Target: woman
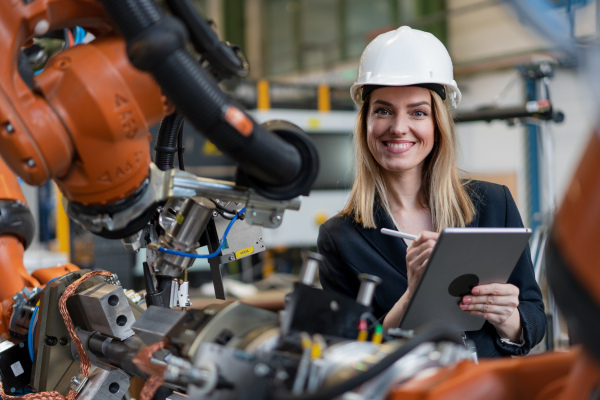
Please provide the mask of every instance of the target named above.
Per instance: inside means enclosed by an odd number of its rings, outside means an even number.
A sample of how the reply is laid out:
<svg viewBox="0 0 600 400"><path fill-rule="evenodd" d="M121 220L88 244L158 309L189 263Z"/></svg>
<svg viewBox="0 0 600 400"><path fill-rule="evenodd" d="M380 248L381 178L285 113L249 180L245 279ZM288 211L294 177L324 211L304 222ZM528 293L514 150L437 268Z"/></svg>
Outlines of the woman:
<svg viewBox="0 0 600 400"><path fill-rule="evenodd" d="M355 297L359 287L358 273L368 273L383 278L376 290L373 303L375 317L383 319L384 330L397 326L427 262L441 230L447 227L523 227L522 220L507 187L479 181L464 181L459 178L455 158L455 135L452 117L447 110L457 106L461 96L453 76L451 60L443 44L432 35L406 26L379 36L367 46L360 61L358 79L351 89L353 99L360 108L354 137L357 163L357 175L348 203L342 212L321 226L318 241L318 250L325 257L319 273L323 289ZM465 333L476 345L479 358L526 354L545 336L546 320L541 293L534 276L529 247L523 253L507 283L475 286L470 295L463 297L459 306L466 312L487 319L481 330ZM418 236L411 244L379 233L381 228L397 229Z"/></svg>

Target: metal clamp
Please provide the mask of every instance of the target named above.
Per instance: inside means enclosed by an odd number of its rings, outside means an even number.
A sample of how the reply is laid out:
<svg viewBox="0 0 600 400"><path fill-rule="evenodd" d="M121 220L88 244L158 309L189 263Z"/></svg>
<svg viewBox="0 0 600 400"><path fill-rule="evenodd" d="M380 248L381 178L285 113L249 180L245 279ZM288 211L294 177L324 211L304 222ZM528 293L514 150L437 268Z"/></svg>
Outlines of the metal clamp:
<svg viewBox="0 0 600 400"><path fill-rule="evenodd" d="M76 393L80 393L83 388L87 382L88 378L82 375L81 371L79 371L76 376L73 377L69 386L69 389L76 392Z"/></svg>
<svg viewBox="0 0 600 400"><path fill-rule="evenodd" d="M112 285L121 286L121 284L117 274L116 273L112 273L112 275L108 277L105 277L105 282Z"/></svg>

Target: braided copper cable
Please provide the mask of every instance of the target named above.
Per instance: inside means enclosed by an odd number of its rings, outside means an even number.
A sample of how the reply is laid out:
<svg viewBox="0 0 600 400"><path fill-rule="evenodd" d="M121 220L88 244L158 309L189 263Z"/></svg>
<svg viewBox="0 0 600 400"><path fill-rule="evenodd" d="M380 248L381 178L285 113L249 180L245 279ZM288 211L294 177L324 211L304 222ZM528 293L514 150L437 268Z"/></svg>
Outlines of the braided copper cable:
<svg viewBox="0 0 600 400"><path fill-rule="evenodd" d="M151 400L156 392L160 386L162 386L164 382L164 378L157 376L153 376L147 379L140 393L140 400Z"/></svg>
<svg viewBox="0 0 600 400"><path fill-rule="evenodd" d="M76 290L80 284L92 277L99 276L111 277L112 273L105 271L93 271L84 275L67 287L59 300L59 310L63 318L71 339L76 345L81 365L81 371L84 376L88 378L91 367L90 360L79 338L75 332L71 318L66 307L66 301ZM57 392L53 391L28 394L24 396L12 396L6 395L3 389L2 383L0 381L0 397L4 400L75 400L79 392L71 390L64 396Z"/></svg>
<svg viewBox="0 0 600 400"><path fill-rule="evenodd" d="M147 346L140 350L137 355L133 358L132 362L143 372L150 375L157 376L162 376L167 367L163 365L159 365L151 363L151 359L154 353L167 347L167 343L163 341L157 342Z"/></svg>
<svg viewBox="0 0 600 400"><path fill-rule="evenodd" d="M66 303L69 297L74 294L79 285L92 277L97 276L111 277L112 273L105 271L92 271L84 275L68 286L65 290L59 301L59 310L63 318L71 339L76 346L80 361L82 374L87 378L91 368L91 362L78 336L75 332L72 320L67 310Z"/></svg>
<svg viewBox="0 0 600 400"><path fill-rule="evenodd" d="M66 397L55 391L44 392L36 393L32 393L22 396L12 396L5 394L3 387L2 382L0 382L0 398L3 400L66 400L74 400L78 393L74 391L69 392Z"/></svg>
<svg viewBox="0 0 600 400"><path fill-rule="evenodd" d="M152 398L156 391L164 382L163 374L166 369L166 366L153 364L151 362L152 355L158 351L168 347L167 343L163 341L151 344L145 347L134 357L132 361L138 368L138 369L147 374L151 375L151 377L147 379L140 393L140 400L149 400Z"/></svg>
<svg viewBox="0 0 600 400"><path fill-rule="evenodd" d="M82 344L80 339L75 332L72 320L67 310L66 303L69 297L74 294L80 284L95 276L111 277L112 273L105 271L92 271L84 275L67 287L59 300L59 310L63 318L72 341L76 345L80 361L82 374L87 378L91 368L91 362ZM74 400L79 393L71 389L65 397L55 391L35 393L28 394L24 396L14 396L6 395L3 388L2 382L0 382L0 398L4 400ZM163 384L161 383L156 388Z"/></svg>

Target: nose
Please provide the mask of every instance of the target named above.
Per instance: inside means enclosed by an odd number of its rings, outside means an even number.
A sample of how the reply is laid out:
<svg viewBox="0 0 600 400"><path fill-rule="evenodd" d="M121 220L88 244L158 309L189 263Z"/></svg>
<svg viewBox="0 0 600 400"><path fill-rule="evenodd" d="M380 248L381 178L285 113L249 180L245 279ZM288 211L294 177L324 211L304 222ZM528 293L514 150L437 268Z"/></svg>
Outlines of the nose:
<svg viewBox="0 0 600 400"><path fill-rule="evenodd" d="M408 134L409 129L409 122L407 117L401 114L397 114L393 119L390 128L390 134L400 136Z"/></svg>

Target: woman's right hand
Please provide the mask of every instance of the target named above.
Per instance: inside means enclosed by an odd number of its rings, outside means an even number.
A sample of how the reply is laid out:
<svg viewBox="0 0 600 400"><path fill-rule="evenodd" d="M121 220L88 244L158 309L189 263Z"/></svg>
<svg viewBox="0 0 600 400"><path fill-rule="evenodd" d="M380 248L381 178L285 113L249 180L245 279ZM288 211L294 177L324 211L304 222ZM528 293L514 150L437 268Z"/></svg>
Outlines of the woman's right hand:
<svg viewBox="0 0 600 400"><path fill-rule="evenodd" d="M439 232L423 231L407 248L406 259L408 284L407 291L409 298L412 294L421 277L439 236Z"/></svg>
<svg viewBox="0 0 600 400"><path fill-rule="evenodd" d="M422 275L439 235L439 233L428 231L424 231L408 246L406 258L408 285L406 291L394 305L384 319L383 324L384 330L397 327L407 307L409 301L418 282Z"/></svg>

